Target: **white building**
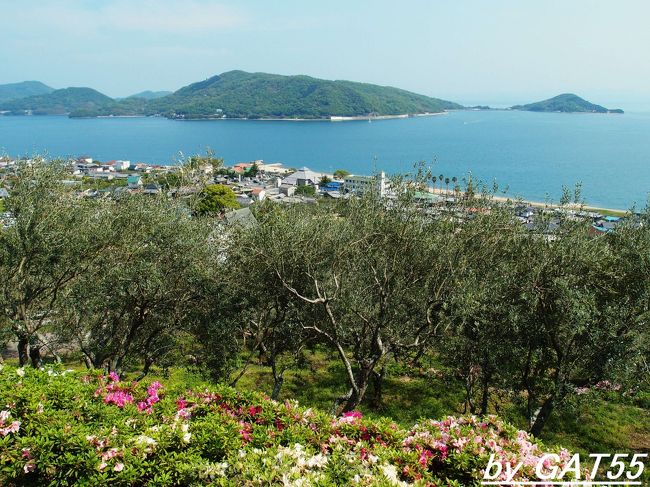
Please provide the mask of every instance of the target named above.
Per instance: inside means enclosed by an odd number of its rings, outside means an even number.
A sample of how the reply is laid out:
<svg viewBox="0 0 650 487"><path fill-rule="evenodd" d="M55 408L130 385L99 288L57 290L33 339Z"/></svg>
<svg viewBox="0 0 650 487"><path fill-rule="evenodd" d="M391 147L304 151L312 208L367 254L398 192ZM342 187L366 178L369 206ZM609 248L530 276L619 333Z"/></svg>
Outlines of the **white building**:
<svg viewBox="0 0 650 487"><path fill-rule="evenodd" d="M343 189L345 193L361 194L372 189L379 192L380 196L384 197L389 186L389 183L384 172L383 171L373 176L351 175L344 177Z"/></svg>
<svg viewBox="0 0 650 487"><path fill-rule="evenodd" d="M122 160L116 160L113 165L114 169L118 171L128 170L131 164L130 161Z"/></svg>

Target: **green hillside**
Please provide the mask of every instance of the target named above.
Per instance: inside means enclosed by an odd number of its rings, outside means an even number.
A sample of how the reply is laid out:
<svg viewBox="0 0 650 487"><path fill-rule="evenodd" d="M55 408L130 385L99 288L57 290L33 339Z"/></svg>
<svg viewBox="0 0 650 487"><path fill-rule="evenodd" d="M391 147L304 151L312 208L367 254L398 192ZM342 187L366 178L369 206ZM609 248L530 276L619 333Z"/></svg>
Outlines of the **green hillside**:
<svg viewBox="0 0 650 487"><path fill-rule="evenodd" d="M0 85L0 103L12 100L29 97L30 96L47 94L56 90L38 81L23 81L23 82Z"/></svg>
<svg viewBox="0 0 650 487"><path fill-rule="evenodd" d="M182 88L171 95L152 102L150 110L170 117L191 118L211 117L224 115L235 118L319 118L332 116L354 116L371 114L390 115L409 113L441 112L446 109L461 108L458 104L413 93L395 88L344 81L321 80L307 76L288 76L260 73L249 73L241 71L231 71Z"/></svg>
<svg viewBox="0 0 650 487"><path fill-rule="evenodd" d="M98 108L107 106L115 103L113 99L91 88L80 88L73 87L53 91L48 94L36 95L16 100L0 103L0 110L7 110L16 114L21 114L29 110L34 114L65 114L76 111L85 111L89 114L94 114Z"/></svg>
<svg viewBox="0 0 650 487"><path fill-rule="evenodd" d="M89 88L69 88L16 100L0 102L0 110L9 111L15 114L68 114L73 117L144 115L161 115L171 118L305 118L314 119L335 116L397 115L406 114L438 113L448 109L461 109L461 105L395 88L348 81L334 81L318 79L307 76L288 76L238 71L231 71L187 86L167 95L163 92L143 92L125 99L115 100Z"/></svg>
<svg viewBox="0 0 650 487"><path fill-rule="evenodd" d="M617 109L608 109L600 105L593 104L574 94L562 94L552 98L534 103L523 105L517 105L510 108L516 110L542 112L588 113L623 113L623 110Z"/></svg>
<svg viewBox="0 0 650 487"><path fill-rule="evenodd" d="M170 91L155 91L147 90L129 96L128 99L135 98L139 98L148 100L160 98L169 95L173 93Z"/></svg>

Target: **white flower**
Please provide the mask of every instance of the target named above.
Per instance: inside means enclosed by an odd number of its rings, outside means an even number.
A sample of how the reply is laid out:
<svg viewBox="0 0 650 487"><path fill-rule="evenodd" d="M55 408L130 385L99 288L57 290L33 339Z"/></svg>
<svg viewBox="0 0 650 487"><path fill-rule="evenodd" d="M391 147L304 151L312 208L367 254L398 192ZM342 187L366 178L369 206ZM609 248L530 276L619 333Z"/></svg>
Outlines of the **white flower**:
<svg viewBox="0 0 650 487"><path fill-rule="evenodd" d="M188 432L189 426L189 424L187 423L183 423L181 426L181 431L185 433Z"/></svg>
<svg viewBox="0 0 650 487"><path fill-rule="evenodd" d="M317 468L322 468L327 464L328 460L326 456L321 453L318 454L313 456L307 461L307 466L310 468L319 467Z"/></svg>
<svg viewBox="0 0 650 487"><path fill-rule="evenodd" d="M154 439L145 435L139 435L135 440L136 444L140 446L154 446L158 443Z"/></svg>
<svg viewBox="0 0 650 487"><path fill-rule="evenodd" d="M394 485L401 486L407 485L406 483L399 480L397 474L397 470L394 465L386 464L382 464L380 468L384 476L388 480Z"/></svg>
<svg viewBox="0 0 650 487"><path fill-rule="evenodd" d="M244 458L246 455L246 451L244 450L239 450L238 454L239 458Z"/></svg>
<svg viewBox="0 0 650 487"><path fill-rule="evenodd" d="M182 440L183 438L183 442L188 443L190 442L191 435L192 434L188 432L184 434Z"/></svg>
<svg viewBox="0 0 650 487"><path fill-rule="evenodd" d="M16 370L16 374L20 377L24 377L25 373L25 372L24 368L19 368Z"/></svg>

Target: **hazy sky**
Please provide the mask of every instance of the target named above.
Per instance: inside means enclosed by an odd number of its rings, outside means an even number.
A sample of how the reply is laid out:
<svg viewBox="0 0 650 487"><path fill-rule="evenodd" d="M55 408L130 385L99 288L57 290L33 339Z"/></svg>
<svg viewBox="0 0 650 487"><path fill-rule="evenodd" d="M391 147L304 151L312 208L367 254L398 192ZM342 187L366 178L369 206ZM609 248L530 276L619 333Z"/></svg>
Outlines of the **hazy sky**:
<svg viewBox="0 0 650 487"><path fill-rule="evenodd" d="M650 106L650 0L241 0L237 1L185 0L0 0L0 84L36 78L54 87L91 86L111 96L124 96L147 89L168 91L231 69L307 75L331 79L347 79L395 86L464 103L510 104L531 101L570 91L605 106Z"/></svg>

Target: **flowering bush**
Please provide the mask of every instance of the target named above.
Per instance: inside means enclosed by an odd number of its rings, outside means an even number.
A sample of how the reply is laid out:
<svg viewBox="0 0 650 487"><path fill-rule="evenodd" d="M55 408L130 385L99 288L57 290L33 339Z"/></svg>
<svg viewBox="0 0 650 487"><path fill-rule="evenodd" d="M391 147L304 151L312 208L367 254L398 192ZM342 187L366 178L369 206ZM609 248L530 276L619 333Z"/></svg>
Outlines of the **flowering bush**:
<svg viewBox="0 0 650 487"><path fill-rule="evenodd" d="M475 417L447 418L441 421L426 420L406 431L387 419L370 421L355 410L336 418L322 412L302 408L292 401L280 403L253 393L241 393L227 387L195 390L174 391L155 381L147 384L121 381L118 376L80 375L53 370L27 370L4 367L0 372L0 485L7 485L184 485L426 485L445 486L478 485L491 453L503 464L523 462L524 466L517 474L516 481L532 478L534 463L546 450L539 442L494 417L480 419ZM556 451L565 462L569 452Z"/></svg>

